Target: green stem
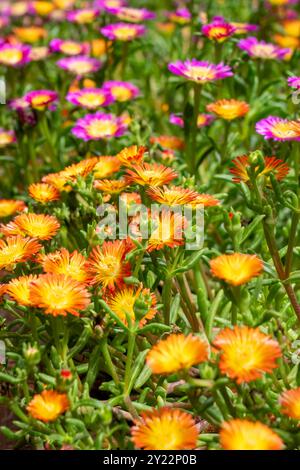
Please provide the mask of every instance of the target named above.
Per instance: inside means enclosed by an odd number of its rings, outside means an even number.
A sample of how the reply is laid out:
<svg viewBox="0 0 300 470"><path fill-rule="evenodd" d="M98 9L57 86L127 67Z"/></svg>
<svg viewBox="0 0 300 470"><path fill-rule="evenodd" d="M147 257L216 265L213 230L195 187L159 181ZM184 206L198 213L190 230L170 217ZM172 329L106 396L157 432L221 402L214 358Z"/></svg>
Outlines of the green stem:
<svg viewBox="0 0 300 470"><path fill-rule="evenodd" d="M293 258L293 251L297 235L297 231L298 225L300 218L300 213L298 212L294 212L292 217L292 221L290 233L286 258L285 265L285 272L286 278L288 278L290 274L292 268Z"/></svg>
<svg viewBox="0 0 300 470"><path fill-rule="evenodd" d="M128 396L130 382L132 365L134 350L135 345L136 333L135 331L129 330L128 335L127 357L126 362L125 370L124 387L124 396Z"/></svg>
<svg viewBox="0 0 300 470"><path fill-rule="evenodd" d="M171 302L172 284L172 280L168 275L164 283L162 295L163 304L163 308L165 323L166 325L170 325L170 312Z"/></svg>
<svg viewBox="0 0 300 470"><path fill-rule="evenodd" d="M194 104L193 117L191 129L191 133L188 151L188 164L189 170L193 176L196 172L196 139L198 128L197 124L198 120L200 102L201 94L201 88L198 83L194 83Z"/></svg>
<svg viewBox="0 0 300 470"><path fill-rule="evenodd" d="M110 374L113 379L115 383L115 384L119 384L119 378L114 365L111 358L107 344L107 338L106 338L102 341L101 346L102 353L105 361L105 362Z"/></svg>

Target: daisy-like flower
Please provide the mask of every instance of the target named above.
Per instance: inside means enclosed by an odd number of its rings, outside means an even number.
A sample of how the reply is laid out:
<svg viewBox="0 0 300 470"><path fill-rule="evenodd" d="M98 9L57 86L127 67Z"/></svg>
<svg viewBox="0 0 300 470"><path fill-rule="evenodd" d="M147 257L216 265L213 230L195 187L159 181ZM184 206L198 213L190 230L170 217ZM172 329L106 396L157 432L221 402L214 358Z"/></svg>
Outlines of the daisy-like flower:
<svg viewBox="0 0 300 470"><path fill-rule="evenodd" d="M128 187L128 183L125 179L113 180L104 179L100 180L95 180L94 183L94 188L108 194L118 194Z"/></svg>
<svg viewBox="0 0 300 470"><path fill-rule="evenodd" d="M87 269L87 261L83 255L79 252L75 251L71 253L65 248L61 248L61 249L47 255L43 255L41 258L41 264L44 272L48 274L55 274L60 275L60 274L71 277L74 280L82 283L86 283L89 278L89 275Z"/></svg>
<svg viewBox="0 0 300 470"><path fill-rule="evenodd" d="M238 43L238 47L242 50L246 51L249 56L261 59L284 59L291 51L287 48L281 48L271 43L267 43L264 41L260 41L254 37L248 37L250 38L243 39Z"/></svg>
<svg viewBox="0 0 300 470"><path fill-rule="evenodd" d="M189 80L200 84L204 84L213 81L233 76L232 71L230 67L221 63L216 65L208 62L193 59L191 60L181 61L177 61L168 65L168 68L171 73L181 76Z"/></svg>
<svg viewBox="0 0 300 470"><path fill-rule="evenodd" d="M14 131L10 130L6 130L2 128L0 128L0 148L11 144L16 142L16 136Z"/></svg>
<svg viewBox="0 0 300 470"><path fill-rule="evenodd" d="M144 25L127 23L120 22L104 26L100 30L103 36L107 37L109 40L130 41L131 41L142 36L146 33L146 29Z"/></svg>
<svg viewBox="0 0 300 470"><path fill-rule="evenodd" d="M108 106L113 103L114 99L112 95L105 90L96 88L84 88L79 91L70 93L66 96L66 100L75 105L91 110L98 109L96 108Z"/></svg>
<svg viewBox="0 0 300 470"><path fill-rule="evenodd" d="M298 388L285 391L281 396L280 399L281 408L281 412L286 415L293 419L300 420L300 387L298 387Z"/></svg>
<svg viewBox="0 0 300 470"><path fill-rule="evenodd" d="M36 254L38 253L41 247L37 240L33 240L29 238L24 238L19 235L15 236L9 237L5 240L0 240L0 269L9 269L13 268L15 264L26 261L30 259Z"/></svg>
<svg viewBox="0 0 300 470"><path fill-rule="evenodd" d="M21 42L30 43L34 43L46 37L47 36L47 32L43 27L32 25L33 26L23 27L17 27L13 29L13 31L16 36Z"/></svg>
<svg viewBox="0 0 300 470"><path fill-rule="evenodd" d="M300 22L299 18L294 18L296 19L288 19L284 21L283 20L282 26L286 35L289 36L296 38L299 38L300 36Z"/></svg>
<svg viewBox="0 0 300 470"><path fill-rule="evenodd" d="M300 121L291 120L283 119L279 117L269 116L268 118L260 120L256 125L256 132L261 135L267 140L272 139L278 141L300 141Z"/></svg>
<svg viewBox="0 0 300 470"><path fill-rule="evenodd" d="M154 19L156 17L155 13L152 12L145 8L136 8L126 7L122 7L116 8L112 8L108 11L112 14L115 15L118 19L122 21L126 21L134 23L138 23L143 21L150 20Z"/></svg>
<svg viewBox="0 0 300 470"><path fill-rule="evenodd" d="M72 190L71 186L66 183L68 183L68 179L67 175L64 175L63 172L57 172L59 173L55 173L46 175L42 178L42 182L45 183L49 184L54 187L60 192L64 192L62 191L68 192Z"/></svg>
<svg viewBox="0 0 300 470"><path fill-rule="evenodd" d="M224 450L282 450L284 446L283 442L277 434L267 426L260 422L252 422L247 420L235 419L224 423L223 422L220 434L220 441L221 445Z"/></svg>
<svg viewBox="0 0 300 470"><path fill-rule="evenodd" d="M49 240L55 236L61 226L55 216L49 215L29 213L24 213L17 216L12 221L5 225L3 223L0 227L0 231L6 236L17 235L28 236L32 238L36 238L42 240Z"/></svg>
<svg viewBox="0 0 300 470"><path fill-rule="evenodd" d="M208 348L206 342L197 336L190 335L186 336L182 334L172 334L165 339L161 340L153 346L147 355L146 362L154 374L170 374L184 369L188 369L194 365L201 363L207 360L208 356Z"/></svg>
<svg viewBox="0 0 300 470"><path fill-rule="evenodd" d="M147 194L149 195L151 199L165 205L171 206L175 206L189 204L196 199L198 195L195 191L175 186L170 187L164 186L163 188L155 187L151 187L147 190Z"/></svg>
<svg viewBox="0 0 300 470"><path fill-rule="evenodd" d="M119 171L121 167L121 163L117 157L109 156L101 156L96 164L93 171L94 171L94 175L96 179L101 179L106 178L111 176Z"/></svg>
<svg viewBox="0 0 300 470"><path fill-rule="evenodd" d="M206 107L207 111L211 112L217 115L217 116L226 120L233 120L237 118L241 117L248 113L249 109L249 105L246 102L233 99L222 99L212 103L208 104Z"/></svg>
<svg viewBox="0 0 300 470"><path fill-rule="evenodd" d="M93 8L83 8L85 9L80 9L71 11L67 13L67 20L81 25L84 24L88 24L94 22L94 21L98 15L98 10Z"/></svg>
<svg viewBox="0 0 300 470"><path fill-rule="evenodd" d="M88 44L84 43L77 42L72 40L67 40L56 38L50 42L49 46L51 51L54 52L65 54L65 55L70 56L85 55L89 53L90 48Z"/></svg>
<svg viewBox="0 0 300 470"><path fill-rule="evenodd" d="M41 1L32 1L30 4L30 8L32 9L32 13L35 14L43 16L46 16L53 12L53 11L55 7L52 2L40 0Z"/></svg>
<svg viewBox="0 0 300 470"><path fill-rule="evenodd" d="M32 47L30 53L29 58L30 56L30 61L38 61L43 60L48 57L49 53L49 51L48 47L44 46L39 46L41 47Z"/></svg>
<svg viewBox="0 0 300 470"><path fill-rule="evenodd" d="M141 164L143 160L145 152L147 151L147 147L134 145L133 146L127 147L117 154L116 156L121 164L126 167L131 167L137 164Z"/></svg>
<svg viewBox="0 0 300 470"><path fill-rule="evenodd" d="M298 76L292 76L294 77L289 77L287 81L288 85L293 88L298 89L300 89L300 77Z"/></svg>
<svg viewBox="0 0 300 470"><path fill-rule="evenodd" d="M32 91L26 94L24 98L32 108L41 111L47 109L55 109L55 105L58 99L58 93L54 91L48 90L35 90L37 91Z"/></svg>
<svg viewBox="0 0 300 470"><path fill-rule="evenodd" d="M299 48L300 44L300 40L297 38L290 36L286 36L278 34L275 34L273 38L276 44L284 48L288 48L292 51L293 51ZM289 57L288 54L287 57Z"/></svg>
<svg viewBox="0 0 300 470"><path fill-rule="evenodd" d="M0 64L6 66L13 67L17 67L22 66L29 62L30 47L26 45L20 44L11 44L5 43L0 45Z"/></svg>
<svg viewBox="0 0 300 470"><path fill-rule="evenodd" d="M152 230L149 238L148 243L147 251L150 252L156 250L160 250L167 246L172 248L183 245L184 243L183 231L186 226L186 219L177 213L172 212L167 210L163 210L162 212L157 215L152 213Z"/></svg>
<svg viewBox="0 0 300 470"><path fill-rule="evenodd" d="M67 181L76 181L76 177L77 179L79 177L84 178L90 174L94 169L98 161L98 157L90 157L92 158L88 158L84 159L78 163L70 165L60 172L60 175L65 178L66 178Z"/></svg>
<svg viewBox="0 0 300 470"><path fill-rule="evenodd" d="M162 135L161 136L157 136L153 137L150 138L150 143L153 145L160 145L163 149L170 150L181 150L184 148L185 144L184 145L184 140L176 136Z"/></svg>
<svg viewBox="0 0 300 470"><path fill-rule="evenodd" d="M274 157L264 157L264 168L258 173L257 177L263 176L267 176L272 173L279 182L286 177L289 172L289 166L281 160ZM230 173L234 175L233 182L240 182L249 183L249 178L248 171L247 171L250 167L249 157L247 155L243 155L234 159L232 162L236 167L230 169Z"/></svg>
<svg viewBox="0 0 300 470"><path fill-rule="evenodd" d="M132 287L125 287L122 289L117 291L107 298L106 302L110 308L126 326L128 324L127 317L131 319L132 323L138 321L141 328L144 325L157 314L157 310L156 306L157 300L155 294L151 293L150 290L142 287L136 289ZM143 308L139 308L140 304L142 304Z"/></svg>
<svg viewBox="0 0 300 470"><path fill-rule="evenodd" d="M85 56L86 55L77 55L77 56L60 59L57 64L60 68L78 76L78 77L98 71L102 67L102 63L97 59Z"/></svg>
<svg viewBox="0 0 300 470"><path fill-rule="evenodd" d="M118 117L112 114L108 114L100 112L93 114L89 114L82 118L78 120L72 130L73 135L80 139L85 141L94 140L108 139L114 137L119 137L123 135L126 131L127 127L122 117Z"/></svg>
<svg viewBox="0 0 300 470"><path fill-rule="evenodd" d="M105 241L102 246L96 246L92 251L88 259L87 270L92 284L101 285L104 289L108 289L112 291L124 284L124 278L129 277L131 273L131 268L130 263L126 262L125 257L128 252L126 242L123 240L116 240L114 241Z"/></svg>
<svg viewBox="0 0 300 470"><path fill-rule="evenodd" d="M223 42L227 39L234 35L236 30L234 26L230 23L228 23L222 18L216 17L211 23L205 24L202 28L202 33L208 38L217 42Z"/></svg>
<svg viewBox="0 0 300 470"><path fill-rule="evenodd" d="M112 9L114 9L122 7L127 5L127 1L125 0L95 0L95 2L94 2L96 7L104 10L109 12Z"/></svg>
<svg viewBox="0 0 300 470"><path fill-rule="evenodd" d="M189 10L188 9L183 7L184 8L178 8L174 11L166 12L166 15L169 20L177 24L181 25L185 25L190 23L192 18L192 16Z"/></svg>
<svg viewBox="0 0 300 470"><path fill-rule="evenodd" d="M213 115L207 114L202 113L198 115L197 122L197 126L198 128L202 128L207 126L211 124L214 120L215 119ZM170 123L178 126L182 128L184 128L184 120L182 116L180 115L171 114L169 119Z"/></svg>
<svg viewBox="0 0 300 470"><path fill-rule="evenodd" d="M191 200L191 204L194 208L195 207L203 205L205 207L209 207L218 206L220 203L220 201L213 196L209 194L202 193L202 194L197 193L197 197L192 201Z"/></svg>
<svg viewBox="0 0 300 470"><path fill-rule="evenodd" d="M271 337L260 332L259 328L250 328L246 326L238 327L236 325L234 329L226 328L219 333L215 339L214 344L221 352L219 367L222 373L235 380L239 384L256 380L262 377L263 373L271 373L273 369L277 368L276 359L281 357L282 354L278 342L271 338Z"/></svg>
<svg viewBox="0 0 300 470"><path fill-rule="evenodd" d="M41 394L36 394L30 402L27 408L28 413L35 419L40 420L46 423L54 421L62 414L66 412L69 408L69 401L67 395L51 390L43 390Z"/></svg>
<svg viewBox="0 0 300 470"><path fill-rule="evenodd" d="M135 426L131 428L132 439L135 447L146 450L186 450L195 449L197 445L197 440L199 433L195 422L193 418L190 414L178 409L164 407L148 412L141 413L141 419L135 422Z"/></svg>
<svg viewBox="0 0 300 470"><path fill-rule="evenodd" d="M37 276L31 274L27 276L22 276L18 278L12 280L7 284L6 293L15 301L20 305L24 306L28 306L32 305L30 299L30 287L32 282L37 279Z"/></svg>
<svg viewBox="0 0 300 470"><path fill-rule="evenodd" d="M32 282L30 289L30 300L35 307L42 309L44 313L54 316L67 316L68 313L75 316L79 316L79 311L84 310L90 305L90 295L83 283L79 282L64 274L50 274L40 275L36 281Z"/></svg>
<svg viewBox="0 0 300 470"><path fill-rule="evenodd" d="M19 200L1 199L0 200L0 218L3 218L8 217L16 213L17 212L21 212L25 210L26 206L24 202Z"/></svg>
<svg viewBox="0 0 300 470"><path fill-rule="evenodd" d="M53 0L54 3L56 7L65 10L70 8L74 5L75 1L76 0Z"/></svg>
<svg viewBox="0 0 300 470"><path fill-rule="evenodd" d="M235 29L235 33L233 34L237 35L248 34L246 33L254 32L258 30L258 26L253 24L236 22L231 22L232 25Z"/></svg>
<svg viewBox="0 0 300 470"><path fill-rule="evenodd" d="M143 186L147 185L155 187L160 186L167 184L171 181L177 177L177 173L173 169L160 164L155 163L151 164L147 163L141 163L143 164L137 165L133 168L127 170L127 179L129 183L135 183Z"/></svg>
<svg viewBox="0 0 300 470"><path fill-rule="evenodd" d="M53 201L59 200L60 196L60 191L59 193L58 189L51 185L46 183L37 183L35 184L31 184L28 189L29 195L36 201L43 204L46 204Z"/></svg>
<svg viewBox="0 0 300 470"><path fill-rule="evenodd" d="M263 270L263 263L256 255L252 255L238 253L221 255L210 261L211 272L214 276L224 280L228 283L235 286L241 285L247 283L253 278L259 276Z"/></svg>

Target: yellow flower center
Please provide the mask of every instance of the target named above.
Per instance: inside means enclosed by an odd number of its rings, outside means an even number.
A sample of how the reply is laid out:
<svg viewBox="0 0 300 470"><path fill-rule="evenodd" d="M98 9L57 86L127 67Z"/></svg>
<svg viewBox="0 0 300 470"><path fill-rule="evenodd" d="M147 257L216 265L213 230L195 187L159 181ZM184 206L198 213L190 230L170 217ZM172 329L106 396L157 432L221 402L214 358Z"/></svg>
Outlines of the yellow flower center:
<svg viewBox="0 0 300 470"><path fill-rule="evenodd" d="M215 77L215 72L211 69L207 67L197 66L191 66L188 71L187 73L188 77L195 81L205 82L206 81L213 80Z"/></svg>
<svg viewBox="0 0 300 470"><path fill-rule="evenodd" d="M6 133L0 133L0 146L4 146L12 142L13 140L12 136L10 134Z"/></svg>
<svg viewBox="0 0 300 470"><path fill-rule="evenodd" d="M45 95L40 94L42 95L37 95L32 98L31 101L31 106L36 109L42 109L46 107L48 103L47 103L49 100L49 95L43 94Z"/></svg>
<svg viewBox="0 0 300 470"><path fill-rule="evenodd" d="M80 53L81 51L81 45L75 43L70 41L71 42L66 42L62 44L61 44L60 48L63 53L71 55L75 55Z"/></svg>
<svg viewBox="0 0 300 470"><path fill-rule="evenodd" d="M274 46L270 44L257 44L253 46L253 54L257 57L268 59L268 58L272 58L276 57L276 53L274 51Z"/></svg>
<svg viewBox="0 0 300 470"><path fill-rule="evenodd" d="M89 135L93 138L102 137L106 137L114 135L114 134L117 130L117 125L114 123L108 120L94 120L92 123L87 126L87 131Z"/></svg>
<svg viewBox="0 0 300 470"><path fill-rule="evenodd" d="M84 106L86 106L97 107L102 105L104 101L104 95L97 93L90 92L84 94L79 97L78 98L78 102Z"/></svg>
<svg viewBox="0 0 300 470"><path fill-rule="evenodd" d="M0 52L0 61L5 64L9 65L13 65L17 64L21 61L22 57L22 52L16 49L11 49L13 48L9 49L3 50Z"/></svg>
<svg viewBox="0 0 300 470"><path fill-rule="evenodd" d="M70 63L69 69L73 72L79 75L82 74L89 73L91 70L91 65L89 62L85 61L77 61L71 64Z"/></svg>
<svg viewBox="0 0 300 470"><path fill-rule="evenodd" d="M131 91L128 89L124 87L120 86L113 86L111 90L112 95L119 101L126 101L130 99L131 97Z"/></svg>
<svg viewBox="0 0 300 470"><path fill-rule="evenodd" d="M136 31L133 29L129 27L124 26L124 27L117 28L114 32L115 35L117 39L124 41L132 39L136 36Z"/></svg>
<svg viewBox="0 0 300 470"><path fill-rule="evenodd" d="M276 137L281 138L287 138L300 137L300 122L298 127L297 128L296 124L292 124L287 122L280 122L276 124L275 124L272 130L273 133Z"/></svg>

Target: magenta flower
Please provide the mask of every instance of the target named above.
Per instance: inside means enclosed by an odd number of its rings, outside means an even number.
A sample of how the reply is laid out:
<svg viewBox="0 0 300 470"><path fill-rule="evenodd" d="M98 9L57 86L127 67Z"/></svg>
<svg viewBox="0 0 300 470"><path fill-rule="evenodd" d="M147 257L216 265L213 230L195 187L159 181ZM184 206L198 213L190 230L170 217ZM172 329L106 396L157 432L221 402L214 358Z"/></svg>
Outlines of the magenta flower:
<svg viewBox="0 0 300 470"><path fill-rule="evenodd" d="M84 56L75 56L77 57L72 57L60 59L57 63L59 67L72 73L78 76L82 76L90 73L97 72L101 68L102 64L99 60L90 57Z"/></svg>
<svg viewBox="0 0 300 470"><path fill-rule="evenodd" d="M238 47L242 50L246 51L249 56L257 58L268 59L283 59L292 51L287 48L281 48L271 43L267 43L264 41L260 41L254 37L248 37L250 38L243 39L238 43Z"/></svg>
<svg viewBox="0 0 300 470"><path fill-rule="evenodd" d="M103 89L113 96L114 99L119 102L123 102L136 98L140 93L140 91L136 86L129 82L117 81L108 81L103 83Z"/></svg>
<svg viewBox="0 0 300 470"><path fill-rule="evenodd" d="M0 128L0 147L4 147L13 143L16 142L16 136L13 130L6 130L2 128Z"/></svg>
<svg viewBox="0 0 300 470"><path fill-rule="evenodd" d="M191 20L192 16L190 12L187 8L178 8L174 11L166 12L165 14L167 18L175 23L182 25L188 24Z"/></svg>
<svg viewBox="0 0 300 470"><path fill-rule="evenodd" d="M110 10L122 7L127 5L127 1L125 0L95 0L94 2L94 6L97 8L110 12Z"/></svg>
<svg viewBox="0 0 300 470"><path fill-rule="evenodd" d="M135 24L119 22L102 27L100 30L103 36L104 36L111 40L130 41L134 39L142 36L145 34L146 30L145 26Z"/></svg>
<svg viewBox="0 0 300 470"><path fill-rule="evenodd" d="M134 23L138 23L143 21L150 20L154 19L156 17L155 13L152 12L145 8L118 7L120 8L112 8L108 9L108 11L122 21L128 21Z"/></svg>
<svg viewBox="0 0 300 470"><path fill-rule="evenodd" d="M207 62L194 59L190 60L183 61L177 61L168 65L168 68L171 73L181 76L187 79L195 82L201 84L233 76L233 73L230 67L221 63L216 65L208 62Z"/></svg>
<svg viewBox="0 0 300 470"><path fill-rule="evenodd" d="M88 44L84 43L77 42L72 40L65 40L57 38L56 38L51 41L49 46L52 52L56 52L71 56L81 55L85 55L89 53L90 48Z"/></svg>
<svg viewBox="0 0 300 470"><path fill-rule="evenodd" d="M257 31L259 29L257 25L253 24L236 22L231 22L231 24L235 29L235 35L239 35L246 34L248 33Z"/></svg>
<svg viewBox="0 0 300 470"><path fill-rule="evenodd" d="M109 138L122 136L127 130L127 126L123 118L115 116L112 114L107 114L100 112L93 114L89 114L82 118L78 120L72 130L73 135L80 139L85 141L94 140L109 139Z"/></svg>
<svg viewBox="0 0 300 470"><path fill-rule="evenodd" d="M288 85L291 87L296 89L300 89L300 78L299 76L295 76L293 77L289 77L287 81Z"/></svg>
<svg viewBox="0 0 300 470"><path fill-rule="evenodd" d="M0 64L6 66L17 67L22 66L30 61L30 55L31 49L29 46L21 44L13 44L15 45L5 43L0 45Z"/></svg>
<svg viewBox="0 0 300 470"><path fill-rule="evenodd" d="M214 40L218 42L222 42L234 35L236 29L231 23L227 23L223 18L217 18L219 17L215 18L214 18L213 22L205 25L202 28L202 33L207 37L212 40Z"/></svg>
<svg viewBox="0 0 300 470"><path fill-rule="evenodd" d="M20 122L24 125L34 126L37 122L37 118L36 114L28 102L25 98L26 97L21 97L10 101L8 105L13 110L17 112L18 118Z"/></svg>
<svg viewBox="0 0 300 470"><path fill-rule="evenodd" d="M75 105L91 110L107 106L114 102L113 96L107 91L103 89L95 88L84 88L75 92L71 92L66 96L66 100Z"/></svg>
<svg viewBox="0 0 300 470"><path fill-rule="evenodd" d="M35 90L37 91L32 91L28 93L24 96L25 101L31 106L31 108L41 111L47 108L48 109L54 110L56 108L56 104L58 100L58 93L54 91L50 90Z"/></svg>
<svg viewBox="0 0 300 470"><path fill-rule="evenodd" d="M86 24L90 23L94 21L98 14L98 10L93 8L83 8L85 9L80 9L71 11L67 13L67 19L68 21L80 24Z"/></svg>
<svg viewBox="0 0 300 470"><path fill-rule="evenodd" d="M202 113L198 115L197 122L197 127L200 128L205 127L209 125L213 122L215 118L214 116L209 114ZM184 120L182 116L183 115L179 115L171 114L169 119L170 123L180 127L184 129Z"/></svg>
<svg viewBox="0 0 300 470"><path fill-rule="evenodd" d="M294 120L290 121L279 117L269 116L268 118L260 120L256 125L256 132L261 135L267 140L272 139L278 141L300 141L300 121L296 121Z"/></svg>

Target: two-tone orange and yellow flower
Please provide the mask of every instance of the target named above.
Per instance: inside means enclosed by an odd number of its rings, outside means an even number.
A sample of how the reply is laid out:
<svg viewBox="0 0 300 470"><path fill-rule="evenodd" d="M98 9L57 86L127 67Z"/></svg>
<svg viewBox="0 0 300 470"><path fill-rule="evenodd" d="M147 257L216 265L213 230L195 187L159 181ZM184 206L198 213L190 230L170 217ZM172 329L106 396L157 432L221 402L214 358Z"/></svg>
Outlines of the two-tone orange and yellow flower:
<svg viewBox="0 0 300 470"><path fill-rule="evenodd" d="M0 228L0 232L7 236L20 235L24 236L28 236L32 238L36 238L42 240L49 240L54 237L57 233L60 227L59 223L55 216L49 215L30 213L25 213L15 217L12 221L5 225L1 224Z"/></svg>
<svg viewBox="0 0 300 470"><path fill-rule="evenodd" d="M288 416L293 419L300 420L300 387L298 387L298 388L285 391L281 396L280 399L281 409L282 413Z"/></svg>
<svg viewBox="0 0 300 470"><path fill-rule="evenodd" d="M164 166L165 165L154 163L153 164L147 163L143 163L139 165L137 165L133 168L127 170L127 174L126 178L129 183L134 183L138 184L142 186L151 186L155 187L160 186L167 184L177 177L177 174L172 168Z"/></svg>
<svg viewBox="0 0 300 470"><path fill-rule="evenodd" d="M237 253L228 254L221 255L210 261L211 272L214 276L234 286L238 286L247 283L253 278L259 276L263 270L263 263L256 255L252 255Z"/></svg>
<svg viewBox="0 0 300 470"><path fill-rule="evenodd" d="M68 410L70 405L67 395L62 393L59 393L53 390L45 390L40 394L36 394L30 402L27 408L29 415L35 419L40 420L46 423L55 421L57 418Z"/></svg>
<svg viewBox="0 0 300 470"><path fill-rule="evenodd" d="M213 113L217 116L221 118L229 121L245 116L249 111L249 106L246 102L233 99L222 99L212 103L208 104L206 107L207 111Z"/></svg>
<svg viewBox="0 0 300 470"><path fill-rule="evenodd" d="M261 422L254 422L247 420L235 419L230 421L223 423L220 433L220 441L221 445L224 450L282 450L284 446L282 439L271 429Z"/></svg>
<svg viewBox="0 0 300 470"><path fill-rule="evenodd" d="M15 236L9 237L4 240L0 240L0 269L5 269L12 270L16 264L30 260L33 256L37 254L41 248L40 242L39 244L37 240L30 239L29 237L25 238L19 235Z"/></svg>
<svg viewBox="0 0 300 470"><path fill-rule="evenodd" d="M87 260L81 253L76 250L71 253L65 248L61 248L61 249L47 255L40 256L40 262L45 273L58 275L62 274L70 277L76 281L83 283L87 283L89 278L89 274L87 268Z"/></svg>

